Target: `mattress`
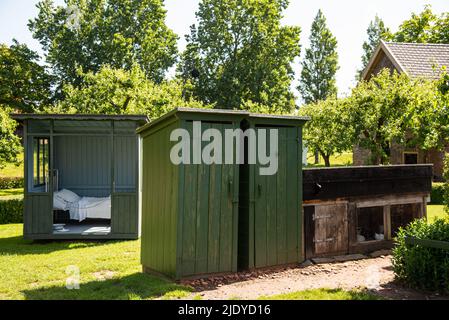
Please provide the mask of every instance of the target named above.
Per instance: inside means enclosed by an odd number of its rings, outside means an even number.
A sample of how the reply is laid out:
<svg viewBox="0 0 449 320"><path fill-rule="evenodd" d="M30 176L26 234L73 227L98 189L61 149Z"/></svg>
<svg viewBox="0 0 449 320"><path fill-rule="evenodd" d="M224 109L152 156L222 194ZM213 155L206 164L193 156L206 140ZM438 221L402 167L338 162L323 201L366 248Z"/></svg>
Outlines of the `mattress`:
<svg viewBox="0 0 449 320"><path fill-rule="evenodd" d="M83 197L78 201L70 204L69 211L71 220L76 220L80 222L84 221L86 219L111 219L111 197L101 198Z"/></svg>

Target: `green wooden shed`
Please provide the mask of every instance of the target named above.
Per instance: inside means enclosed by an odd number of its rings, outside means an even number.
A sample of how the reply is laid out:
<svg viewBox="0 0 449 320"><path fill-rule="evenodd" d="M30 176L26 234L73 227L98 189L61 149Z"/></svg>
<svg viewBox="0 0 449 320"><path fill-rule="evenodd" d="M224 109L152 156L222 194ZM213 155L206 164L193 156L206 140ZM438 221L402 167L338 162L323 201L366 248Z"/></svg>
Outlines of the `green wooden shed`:
<svg viewBox="0 0 449 320"><path fill-rule="evenodd" d="M300 262L303 258L302 247L301 203L302 191L302 127L307 119L300 117L259 115L241 111L179 108L137 130L142 138L142 242L141 259L144 271L161 273L177 279L211 274L236 272L240 269L249 269ZM271 175L261 175L261 169L267 166L254 155L260 151L266 155L273 142L270 135L267 145L251 144L250 131L258 138L260 132L272 129L277 132L278 150L274 149L278 160L276 173ZM201 157L216 137L211 138L209 129L215 129L216 134L220 133L223 140L211 154L218 155L214 162L207 162ZM185 150L181 152L176 148L182 139L178 129L184 132L189 142L187 155L182 162L173 161L173 153L184 156ZM228 145L230 134L238 131L245 133L239 148L236 139ZM228 146L235 142L235 148L230 156Z"/></svg>
<svg viewBox="0 0 449 320"><path fill-rule="evenodd" d="M23 125L24 162L25 187L24 192L24 237L29 239L134 239L139 237L139 139L135 129L148 122L146 116L122 115L113 116L95 115L15 114L11 116Z"/></svg>

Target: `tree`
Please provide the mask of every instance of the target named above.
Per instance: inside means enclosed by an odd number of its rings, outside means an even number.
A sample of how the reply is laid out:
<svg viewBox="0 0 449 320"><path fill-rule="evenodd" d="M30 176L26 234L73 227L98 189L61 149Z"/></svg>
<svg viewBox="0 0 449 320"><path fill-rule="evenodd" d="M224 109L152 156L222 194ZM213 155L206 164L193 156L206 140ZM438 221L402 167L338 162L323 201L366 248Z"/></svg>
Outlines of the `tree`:
<svg viewBox="0 0 449 320"><path fill-rule="evenodd" d="M392 36L389 30L384 24L383 20L376 15L374 20L370 22L369 26L367 30L368 39L363 43L362 68L357 73L357 79L360 80L360 77L364 70L367 66L375 50L379 44L381 40L389 39Z"/></svg>
<svg viewBox="0 0 449 320"><path fill-rule="evenodd" d="M20 44L14 40L14 43L9 47L3 44L0 45L0 105L7 106L15 110L22 112L35 112L51 102L51 88L53 79L47 72L46 68L38 63L40 59L37 53L31 50L25 44Z"/></svg>
<svg viewBox="0 0 449 320"><path fill-rule="evenodd" d="M337 99L332 97L325 100L303 106L299 111L301 115L310 116L312 120L306 124L304 131L304 139L309 147L314 150L317 150L324 160L326 168L331 166L330 157L334 154L343 152L352 148L354 134L353 132L350 111L347 103L347 99Z"/></svg>
<svg viewBox="0 0 449 320"><path fill-rule="evenodd" d="M113 67L129 70L137 63L149 78L158 82L162 80L167 69L174 64L177 52L176 44L177 36L165 24L166 12L163 7L163 0L65 0L66 7L60 6L55 7L52 0L42 0L37 6L39 13L37 17L29 21L29 26L34 38L38 40L43 47L46 59L61 82L79 85L80 81L79 75L76 70L81 67L84 72L98 72L103 65L107 64Z"/></svg>
<svg viewBox="0 0 449 320"><path fill-rule="evenodd" d="M434 82L421 79L411 79L405 74L398 75L395 71L391 76L389 70L385 69L369 81L361 81L348 99L350 115L351 114L355 144L371 152L371 164L387 164L390 156L390 148L393 142L406 146L420 146L424 148L430 148L434 146L435 139L432 138L435 126L430 123L436 119L432 115L435 110L437 96Z"/></svg>
<svg viewBox="0 0 449 320"><path fill-rule="evenodd" d="M196 15L199 24L191 26L190 35L186 36L187 48L178 67L178 75L184 79L192 79L193 87L192 94L208 104L214 104L218 107L227 109L244 108L248 105L262 105L269 106L271 110L289 112L295 108L295 98L290 88L294 75L291 64L300 53L299 37L300 31L299 27L281 26L282 13L288 6L288 0L202 0ZM196 77L191 78L192 72Z"/></svg>
<svg viewBox="0 0 449 320"><path fill-rule="evenodd" d="M306 104L326 99L329 97L337 95L337 91L335 75L338 69L338 64L337 41L328 28L326 24L326 19L321 10L319 10L312 24L310 39L310 48L306 49L306 53L305 58L302 64L302 69L299 89Z"/></svg>
<svg viewBox="0 0 449 320"><path fill-rule="evenodd" d="M449 43L449 12L444 12L437 20L433 28L431 37L430 38L430 42L435 43Z"/></svg>
<svg viewBox="0 0 449 320"><path fill-rule="evenodd" d="M66 98L55 107L47 109L46 112L69 113L119 114L145 114L154 119L175 108L180 106L197 107L204 107L202 104L192 99L187 100L183 99L182 94L183 87L179 80L165 81L157 83L147 79L145 74L136 64L131 70L115 69L108 66L102 67L99 72L95 73L91 72L85 73L78 69L78 75L82 80L82 86L76 86L69 84L65 85L63 91Z"/></svg>
<svg viewBox="0 0 449 320"><path fill-rule="evenodd" d="M425 43L430 42L434 42L434 35L435 35L433 31L435 23L438 19L438 18L432 11L430 6L426 6L424 10L419 14L413 13L410 19L403 22L400 26L398 31L394 35L394 41L399 42Z"/></svg>
<svg viewBox="0 0 449 320"><path fill-rule="evenodd" d="M9 112L13 111L10 108L0 105L0 168L4 168L5 164L10 163L19 163L18 156L22 149L20 139L15 135L15 131L17 123L9 117Z"/></svg>

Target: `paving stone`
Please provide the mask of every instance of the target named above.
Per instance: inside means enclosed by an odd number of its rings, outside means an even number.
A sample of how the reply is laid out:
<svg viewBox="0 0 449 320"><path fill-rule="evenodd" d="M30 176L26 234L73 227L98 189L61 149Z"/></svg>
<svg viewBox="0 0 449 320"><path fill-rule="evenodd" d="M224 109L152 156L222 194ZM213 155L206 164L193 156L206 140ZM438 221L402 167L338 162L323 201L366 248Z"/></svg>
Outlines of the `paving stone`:
<svg viewBox="0 0 449 320"><path fill-rule="evenodd" d="M342 262L351 261L360 260L368 258L367 256L360 254L353 254L351 255L338 256L334 259L338 262Z"/></svg>
<svg viewBox="0 0 449 320"><path fill-rule="evenodd" d="M314 264L311 260L307 260L300 264L301 267L308 267L314 265Z"/></svg>
<svg viewBox="0 0 449 320"><path fill-rule="evenodd" d="M369 254L369 256L373 258L377 258L383 256L391 255L391 250L378 250L380 251L376 251Z"/></svg>
<svg viewBox="0 0 449 320"><path fill-rule="evenodd" d="M311 259L314 264L320 264L333 263L337 261L333 258L315 258Z"/></svg>

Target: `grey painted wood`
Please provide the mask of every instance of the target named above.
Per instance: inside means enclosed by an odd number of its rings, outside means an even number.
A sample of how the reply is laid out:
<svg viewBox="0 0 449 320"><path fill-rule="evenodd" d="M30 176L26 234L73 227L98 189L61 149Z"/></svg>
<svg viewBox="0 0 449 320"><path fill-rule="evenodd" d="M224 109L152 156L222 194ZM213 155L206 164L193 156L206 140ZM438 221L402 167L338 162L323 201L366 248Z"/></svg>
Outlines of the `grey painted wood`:
<svg viewBox="0 0 449 320"><path fill-rule="evenodd" d="M139 124L133 120L122 121L108 120L56 120L26 119L24 135L25 141L25 180L24 233L26 238L33 239L91 239L95 238L114 239L135 239L139 233L138 200L137 194L138 176L138 140L135 130ZM56 169L59 173L59 184L57 189L69 189L81 196L96 197L103 197L112 196L111 220L112 230L111 234L107 236L90 236L56 235L52 234L53 216L51 185L46 194L44 187L34 188L33 183L33 140L34 136L50 138L50 169ZM112 191L115 184L115 192Z"/></svg>

